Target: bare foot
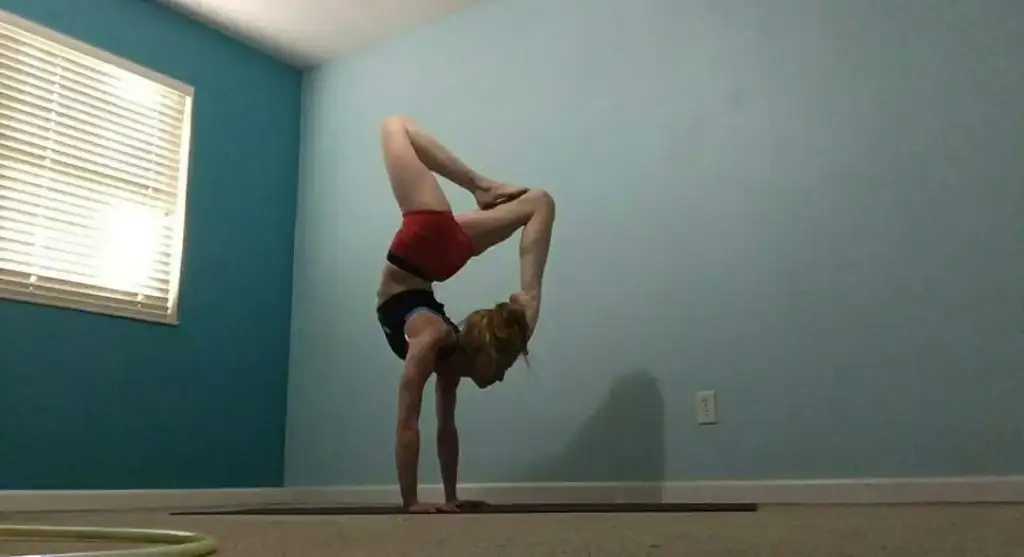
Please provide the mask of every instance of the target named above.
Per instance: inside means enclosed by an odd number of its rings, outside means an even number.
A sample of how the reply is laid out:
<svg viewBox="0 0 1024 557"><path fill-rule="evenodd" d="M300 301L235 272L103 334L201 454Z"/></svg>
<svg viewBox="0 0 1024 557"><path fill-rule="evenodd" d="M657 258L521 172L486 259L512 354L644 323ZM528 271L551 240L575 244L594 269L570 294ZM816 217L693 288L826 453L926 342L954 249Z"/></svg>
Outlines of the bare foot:
<svg viewBox="0 0 1024 557"><path fill-rule="evenodd" d="M521 291L512 294L509 298L510 303L521 308L525 311L529 329L528 338L531 337L538 321L540 308L540 299L538 295L531 295Z"/></svg>
<svg viewBox="0 0 1024 557"><path fill-rule="evenodd" d="M482 210L490 209L517 199L529 191L528 188L514 186L497 182L494 182L489 184L475 193L475 197L478 207Z"/></svg>
<svg viewBox="0 0 1024 557"><path fill-rule="evenodd" d="M525 293L520 291L521 292L516 292L510 295L509 302L524 309L533 305L533 298Z"/></svg>

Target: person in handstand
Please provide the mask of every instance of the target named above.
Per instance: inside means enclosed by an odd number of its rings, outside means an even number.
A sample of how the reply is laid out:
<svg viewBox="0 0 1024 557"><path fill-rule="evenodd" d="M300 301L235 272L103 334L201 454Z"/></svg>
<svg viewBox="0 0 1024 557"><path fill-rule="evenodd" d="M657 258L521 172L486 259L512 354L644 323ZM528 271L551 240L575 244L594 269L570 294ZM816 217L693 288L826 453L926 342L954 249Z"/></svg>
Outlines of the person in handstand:
<svg viewBox="0 0 1024 557"><path fill-rule="evenodd" d="M459 500L456 487L460 443L455 422L456 392L463 377L483 389L503 380L506 372L520 356L528 356L528 343L537 328L542 298L542 282L549 251L556 204L547 191L512 186L485 177L474 171L408 118L391 115L380 124L385 165L394 196L403 217L388 251L377 295L377 318L392 352L405 363L399 385L395 457L403 507L410 512L454 512L480 503ZM520 247L520 290L492 307L471 312L458 327L451 319L433 293L432 284L450 279L473 258L506 239L522 228ZM418 501L419 419L424 388L431 374L436 376L437 445L445 496L443 504ZM434 172L473 194L479 210L455 215L435 177Z"/></svg>

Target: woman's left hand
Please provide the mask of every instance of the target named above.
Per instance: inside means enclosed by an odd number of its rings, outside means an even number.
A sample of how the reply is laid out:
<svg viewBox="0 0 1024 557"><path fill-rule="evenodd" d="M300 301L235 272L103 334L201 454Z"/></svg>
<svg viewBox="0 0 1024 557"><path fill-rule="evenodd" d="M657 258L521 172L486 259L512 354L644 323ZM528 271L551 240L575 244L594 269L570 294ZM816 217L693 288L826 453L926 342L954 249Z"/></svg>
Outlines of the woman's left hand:
<svg viewBox="0 0 1024 557"><path fill-rule="evenodd" d="M490 505L484 501L456 499L445 503L439 507L439 512L451 512L474 511L478 511L484 509Z"/></svg>

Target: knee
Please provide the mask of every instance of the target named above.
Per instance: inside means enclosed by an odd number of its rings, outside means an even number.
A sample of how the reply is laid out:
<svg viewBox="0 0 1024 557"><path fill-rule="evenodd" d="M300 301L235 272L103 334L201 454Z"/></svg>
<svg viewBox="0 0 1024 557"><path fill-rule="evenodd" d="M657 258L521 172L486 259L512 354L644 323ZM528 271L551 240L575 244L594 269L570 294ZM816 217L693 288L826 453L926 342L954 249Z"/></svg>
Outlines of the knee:
<svg viewBox="0 0 1024 557"><path fill-rule="evenodd" d="M390 115L383 118L381 122L381 129L383 133L394 132L404 132L410 127L412 122L410 118L402 115Z"/></svg>
<svg viewBox="0 0 1024 557"><path fill-rule="evenodd" d="M555 208L555 202L551 194L547 190L541 189L532 189L523 196L528 197L538 210L548 210L553 212Z"/></svg>

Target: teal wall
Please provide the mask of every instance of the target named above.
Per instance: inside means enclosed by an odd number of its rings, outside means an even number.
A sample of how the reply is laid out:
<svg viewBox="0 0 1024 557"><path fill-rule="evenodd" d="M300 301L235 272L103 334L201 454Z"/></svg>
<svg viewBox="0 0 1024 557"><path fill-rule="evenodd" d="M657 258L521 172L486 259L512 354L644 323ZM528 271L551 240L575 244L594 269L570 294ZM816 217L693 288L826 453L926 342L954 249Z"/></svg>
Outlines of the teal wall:
<svg viewBox="0 0 1024 557"><path fill-rule="evenodd" d="M297 178L301 73L164 7L143 0L0 0L0 7L193 85L196 91L188 207L188 232L180 306L181 327L168 327L20 303L0 302L0 489L188 488L281 485L283 470L283 446L294 220Z"/></svg>
<svg viewBox="0 0 1024 557"><path fill-rule="evenodd" d="M954 475L1024 473L1024 155L1024 3L1011 1L636 0L626 7L619 0L493 0L353 56L332 62L307 77L296 240L286 478L288 484L393 484L393 437L399 362L391 357L374 318L374 294L385 250L398 220L378 151L377 121L392 112L409 114L488 175L552 190L560 206L532 372L520 370L490 393L466 389L460 407L465 481L613 480ZM438 292L456 317L501 299L517 285L516 247L513 243L487 254ZM697 428L692 395L701 388L718 390L722 424ZM437 482L431 398L427 397L423 457L424 481ZM469 209L472 200L452 189L456 209Z"/></svg>

